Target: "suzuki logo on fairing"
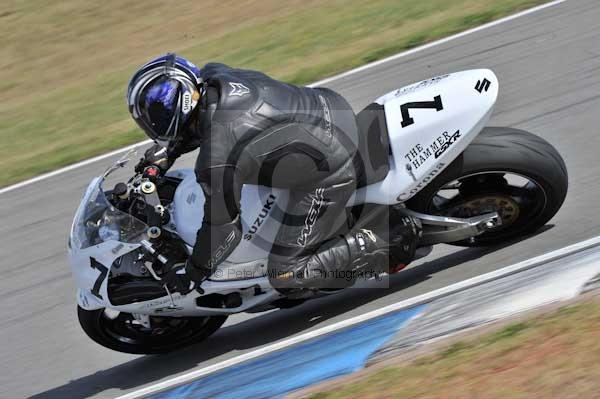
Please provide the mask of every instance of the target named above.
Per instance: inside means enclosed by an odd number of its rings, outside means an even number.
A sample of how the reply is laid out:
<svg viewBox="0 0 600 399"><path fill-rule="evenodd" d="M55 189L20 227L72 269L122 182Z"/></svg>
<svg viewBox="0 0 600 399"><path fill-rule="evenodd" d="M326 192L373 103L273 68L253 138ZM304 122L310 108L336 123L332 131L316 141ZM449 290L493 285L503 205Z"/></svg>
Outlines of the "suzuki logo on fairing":
<svg viewBox="0 0 600 399"><path fill-rule="evenodd" d="M485 78L484 77L483 81L479 80L476 85L474 89L480 93L482 93L483 91L487 92L489 89L491 85L491 82Z"/></svg>
<svg viewBox="0 0 600 399"><path fill-rule="evenodd" d="M194 203L197 197L195 193L190 193L192 194L189 194L186 200L187 203L191 205L192 204Z"/></svg>
<svg viewBox="0 0 600 399"><path fill-rule="evenodd" d="M297 240L297 243L302 246L305 246L309 236L311 235L313 227L316 222L323 204L323 200L324 188L317 188L312 199L311 206L307 214L305 221L305 225L301 232L300 236Z"/></svg>
<svg viewBox="0 0 600 399"><path fill-rule="evenodd" d="M230 96L243 96L251 92L250 91L244 84L238 83L230 82L229 84L233 90L230 92Z"/></svg>
<svg viewBox="0 0 600 399"><path fill-rule="evenodd" d="M251 240L256 232L257 232L259 227L263 224L266 218L271 210L271 207L275 204L276 196L271 193L265 202L261 211L249 230L244 236L244 240Z"/></svg>

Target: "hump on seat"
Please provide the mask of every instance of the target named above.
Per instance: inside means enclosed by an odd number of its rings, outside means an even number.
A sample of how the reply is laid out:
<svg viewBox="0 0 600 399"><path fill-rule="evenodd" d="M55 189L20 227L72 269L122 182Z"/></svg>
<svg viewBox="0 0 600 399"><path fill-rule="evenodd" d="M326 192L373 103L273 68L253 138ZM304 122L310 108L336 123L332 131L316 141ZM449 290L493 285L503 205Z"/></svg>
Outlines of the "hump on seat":
<svg viewBox="0 0 600 399"><path fill-rule="evenodd" d="M359 187L365 186L383 180L389 172L389 138L384 109L383 105L372 103L360 112L356 117L359 133L359 150L355 158L355 167L360 171L359 176Z"/></svg>

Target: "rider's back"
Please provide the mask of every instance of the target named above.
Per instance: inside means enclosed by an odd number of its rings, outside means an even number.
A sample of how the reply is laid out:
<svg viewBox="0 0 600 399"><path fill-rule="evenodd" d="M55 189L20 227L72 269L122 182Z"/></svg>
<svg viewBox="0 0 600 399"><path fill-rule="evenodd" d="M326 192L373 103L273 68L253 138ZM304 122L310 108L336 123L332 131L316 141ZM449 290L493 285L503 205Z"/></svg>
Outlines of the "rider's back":
<svg viewBox="0 0 600 399"><path fill-rule="evenodd" d="M328 89L300 87L274 80L260 72L231 68L222 64L211 63L202 68L202 76L209 90L217 91L211 96L216 103L206 105L214 108L208 132L201 132L204 138L197 166L197 172L200 179L212 168L226 166L235 168L236 179L263 185L290 188L310 186L333 172L351 157L356 150L358 140L355 116L349 104L338 94Z"/></svg>

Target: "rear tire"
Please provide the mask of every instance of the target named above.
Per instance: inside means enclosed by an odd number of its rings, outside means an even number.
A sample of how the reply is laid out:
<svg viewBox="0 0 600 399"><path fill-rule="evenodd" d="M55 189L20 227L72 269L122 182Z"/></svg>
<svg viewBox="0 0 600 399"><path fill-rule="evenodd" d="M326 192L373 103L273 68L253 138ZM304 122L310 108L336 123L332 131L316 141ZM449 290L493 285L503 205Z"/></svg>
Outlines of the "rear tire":
<svg viewBox="0 0 600 399"><path fill-rule="evenodd" d="M108 317L105 309L91 310L86 310L78 306L78 317L81 327L92 340L105 347L120 352L135 354L153 354L166 353L190 344L202 341L219 329L226 320L228 316L215 316L180 318L150 316L157 327L152 330L146 330L140 326L130 323L133 319L132 315L121 312L114 318Z"/></svg>
<svg viewBox="0 0 600 399"><path fill-rule="evenodd" d="M542 227L557 213L564 201L568 190L568 173L563 159L553 146L543 139L531 133L517 129L501 127L489 127L484 129L468 148L428 185L407 202L407 208L423 213L447 216L468 217L495 211L502 213L503 207L513 210L505 212L506 224L469 240L452 243L464 246L481 246L494 245L530 234ZM510 186L507 176L515 176L530 181L523 187ZM458 193L455 197L448 199L439 194L446 190L452 190L454 186ZM483 205L481 211L476 212L477 204Z"/></svg>

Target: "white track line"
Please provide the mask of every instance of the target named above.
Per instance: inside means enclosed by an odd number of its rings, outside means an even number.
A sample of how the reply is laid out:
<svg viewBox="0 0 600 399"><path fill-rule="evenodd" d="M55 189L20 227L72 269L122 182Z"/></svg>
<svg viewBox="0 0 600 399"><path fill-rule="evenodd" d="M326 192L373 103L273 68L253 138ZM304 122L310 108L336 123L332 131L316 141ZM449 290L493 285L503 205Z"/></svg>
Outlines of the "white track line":
<svg viewBox="0 0 600 399"><path fill-rule="evenodd" d="M322 85L348 76L380 65L388 62L402 58L457 39L504 23L539 11L551 7L558 5L567 1L568 0L557 0L549 3L543 4L489 23L456 34L406 51L365 65L317 82L309 85L309 87Z"/></svg>
<svg viewBox="0 0 600 399"><path fill-rule="evenodd" d="M556 0L512 15L480 26L430 43L365 65L311 84L308 87L320 86L351 75L383 64L404 57L420 52L425 50L471 34L536 12L562 3L568 0ZM141 142L104 154L85 160L51 172L43 174L31 179L0 189L0 195L8 192L75 169L89 164L127 151L132 148L151 143L151 140L146 140Z"/></svg>
<svg viewBox="0 0 600 399"><path fill-rule="evenodd" d="M146 140L128 146L123 148L112 151L65 167L38 176L15 184L4 188L0 189L0 195L14 190L40 181L87 165L128 151L136 147L152 143L152 140Z"/></svg>
<svg viewBox="0 0 600 399"><path fill-rule="evenodd" d="M600 236L598 236L527 260L501 269L450 285L385 307L302 334L258 349L197 370L192 371L119 397L115 399L135 399L160 392L199 378L209 374L285 348L369 320L393 312L398 311L429 302L469 288L536 267L595 246L600 246Z"/></svg>

